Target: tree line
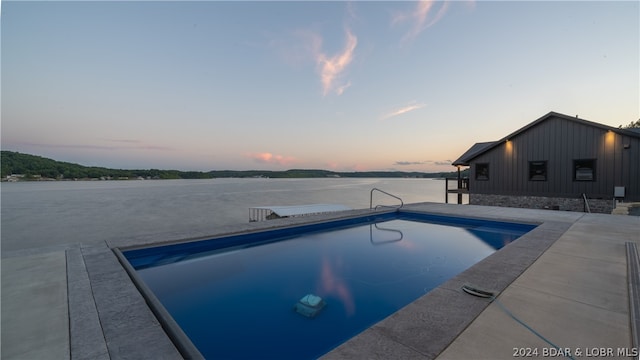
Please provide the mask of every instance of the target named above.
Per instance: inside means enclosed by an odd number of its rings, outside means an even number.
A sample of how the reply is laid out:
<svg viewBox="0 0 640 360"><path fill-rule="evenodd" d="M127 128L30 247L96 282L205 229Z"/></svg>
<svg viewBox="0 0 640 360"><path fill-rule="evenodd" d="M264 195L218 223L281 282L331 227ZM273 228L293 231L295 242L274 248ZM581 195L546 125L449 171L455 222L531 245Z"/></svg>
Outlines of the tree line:
<svg viewBox="0 0 640 360"><path fill-rule="evenodd" d="M202 179L235 177L240 178L254 177L277 178L304 178L337 177L362 178L368 177L375 178L399 178L403 177L420 178L431 178L454 177L458 175L454 172L425 173L419 172L384 171L350 172L337 172L325 170L294 169L283 171L251 170L242 171L232 170L215 170L206 172L152 169L127 170L123 169L112 169L101 167L89 167L67 162L57 161L39 156L9 151L1 151L1 175L3 179L13 174L24 175L25 180L40 178L47 178L60 180L73 179L128 179L141 177L147 179Z"/></svg>
<svg viewBox="0 0 640 360"><path fill-rule="evenodd" d="M110 179L133 178L139 177L157 179L187 179L210 178L207 173L192 171L164 170L157 169L139 170L112 169L101 167L90 167L72 163L58 161L38 156L9 151L1 151L1 177L5 178L10 175L15 174L24 175L26 179L40 178L63 179L110 178Z"/></svg>

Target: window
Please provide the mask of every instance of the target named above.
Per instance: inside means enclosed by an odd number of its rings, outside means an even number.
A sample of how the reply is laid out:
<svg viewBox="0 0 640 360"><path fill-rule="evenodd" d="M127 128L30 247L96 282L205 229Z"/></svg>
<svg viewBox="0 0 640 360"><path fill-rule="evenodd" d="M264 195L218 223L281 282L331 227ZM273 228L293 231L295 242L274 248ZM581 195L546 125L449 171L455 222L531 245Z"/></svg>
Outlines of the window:
<svg viewBox="0 0 640 360"><path fill-rule="evenodd" d="M475 173L475 179L478 180L489 180L489 164L487 163L477 163L475 167L476 172Z"/></svg>
<svg viewBox="0 0 640 360"><path fill-rule="evenodd" d="M547 161L529 161L529 181L547 181Z"/></svg>
<svg viewBox="0 0 640 360"><path fill-rule="evenodd" d="M595 181L595 171L596 159L581 159L579 160L574 160L574 181Z"/></svg>

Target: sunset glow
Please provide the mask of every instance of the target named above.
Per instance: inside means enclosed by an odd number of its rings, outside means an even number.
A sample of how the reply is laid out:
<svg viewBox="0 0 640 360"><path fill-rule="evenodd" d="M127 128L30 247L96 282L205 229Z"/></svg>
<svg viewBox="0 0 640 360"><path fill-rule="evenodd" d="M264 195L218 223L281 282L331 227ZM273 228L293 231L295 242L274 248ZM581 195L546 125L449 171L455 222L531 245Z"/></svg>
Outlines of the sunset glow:
<svg viewBox="0 0 640 360"><path fill-rule="evenodd" d="M186 170L285 170L290 168L438 172L456 170L449 164L476 142L494 141L553 111L616 127L640 119L640 2L539 1L445 1L389 2L210 1L178 2L145 1L121 2L2 1L2 149L91 166L137 169L156 168Z"/></svg>

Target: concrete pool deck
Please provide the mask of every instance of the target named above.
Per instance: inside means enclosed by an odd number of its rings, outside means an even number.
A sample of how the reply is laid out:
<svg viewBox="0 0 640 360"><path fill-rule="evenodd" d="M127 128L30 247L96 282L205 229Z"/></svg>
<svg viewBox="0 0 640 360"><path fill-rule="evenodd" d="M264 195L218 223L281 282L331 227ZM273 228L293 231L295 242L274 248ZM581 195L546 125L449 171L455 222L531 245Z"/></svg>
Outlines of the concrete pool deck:
<svg viewBox="0 0 640 360"><path fill-rule="evenodd" d="M551 346L514 319L518 319L558 346L584 352L599 348L616 350L627 348L632 355L625 242L640 243L640 217L448 204L423 203L406 205L404 209L456 216L542 224L531 232L325 355L326 359L392 358L413 359L458 359L462 358L511 359L516 351L537 351L540 358ZM113 253L111 248L158 243L158 235L93 244L44 244L40 247L2 253L2 312L1 359L75 358L80 359L178 359L183 358ZM218 229L220 235L326 220L366 213L370 210L357 210L344 213L231 225ZM498 303L472 296L460 290L464 283L497 293ZM162 234L163 241L212 237L195 230L190 233Z"/></svg>

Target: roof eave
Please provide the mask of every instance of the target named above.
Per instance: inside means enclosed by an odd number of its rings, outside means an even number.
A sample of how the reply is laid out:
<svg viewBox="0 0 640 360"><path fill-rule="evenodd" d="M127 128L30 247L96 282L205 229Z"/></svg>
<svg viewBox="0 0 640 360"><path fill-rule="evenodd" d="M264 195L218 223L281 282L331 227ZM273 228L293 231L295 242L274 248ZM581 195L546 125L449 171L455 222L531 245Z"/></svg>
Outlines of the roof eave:
<svg viewBox="0 0 640 360"><path fill-rule="evenodd" d="M468 150L462 156L452 163L453 166L469 166L471 161L482 154L513 138L523 132L552 117L562 118L567 120L581 123L585 125L594 127L632 137L636 137L640 138L640 132L625 129L617 128L602 124L582 119L551 111L543 116L504 137L476 153L467 155L473 147Z"/></svg>

